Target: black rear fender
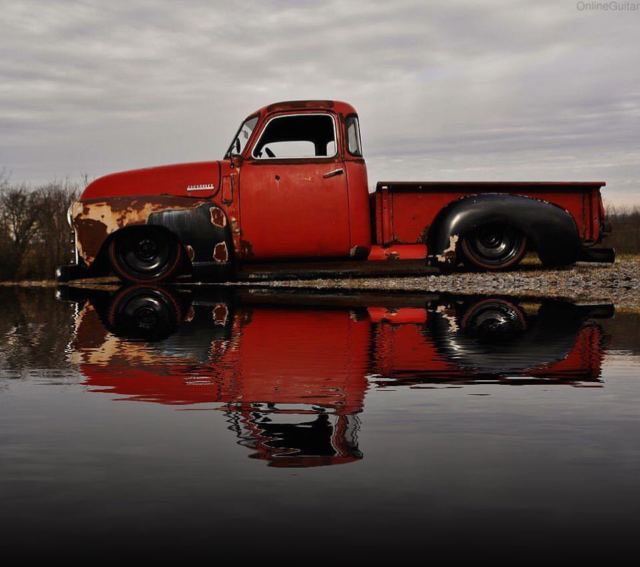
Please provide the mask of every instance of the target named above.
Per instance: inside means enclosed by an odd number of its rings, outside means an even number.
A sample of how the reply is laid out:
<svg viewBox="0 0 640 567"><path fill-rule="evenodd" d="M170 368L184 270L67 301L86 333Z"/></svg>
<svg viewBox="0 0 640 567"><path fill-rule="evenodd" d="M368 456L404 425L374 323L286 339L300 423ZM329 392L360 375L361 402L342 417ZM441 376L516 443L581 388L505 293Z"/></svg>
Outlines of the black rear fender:
<svg viewBox="0 0 640 567"><path fill-rule="evenodd" d="M464 198L454 202L441 210L429 230L428 243L429 255L433 262L441 264L456 264L458 260L458 241L467 233L486 224L502 224L519 230L525 234L531 245L538 253L543 263L551 265L564 265L573 263L577 260L580 248L580 240L576 224L570 213L558 206L548 202L518 195L492 194L484 194Z"/></svg>

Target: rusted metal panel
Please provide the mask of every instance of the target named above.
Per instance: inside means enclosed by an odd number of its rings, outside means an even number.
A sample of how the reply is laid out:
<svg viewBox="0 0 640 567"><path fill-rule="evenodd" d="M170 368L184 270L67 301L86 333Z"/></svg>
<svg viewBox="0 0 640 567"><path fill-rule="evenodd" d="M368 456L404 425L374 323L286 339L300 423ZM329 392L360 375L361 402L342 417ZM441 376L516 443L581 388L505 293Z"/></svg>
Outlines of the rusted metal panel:
<svg viewBox="0 0 640 567"><path fill-rule="evenodd" d="M76 235L76 243L79 255L89 267L92 264L100 251L102 246L109 235L126 226L140 225L145 224L153 213L165 210L188 210L196 208L207 202L203 200L169 195L165 196L117 197L90 199L84 199L73 204L71 212L71 216Z"/></svg>
<svg viewBox="0 0 640 567"><path fill-rule="evenodd" d="M213 260L217 263L227 263L229 260L229 253L227 244L224 240L220 242L216 243L213 249Z"/></svg>
<svg viewBox="0 0 640 567"><path fill-rule="evenodd" d="M211 223L215 226L219 228L225 228L227 223L226 215L222 209L216 206L212 206L209 210L210 210L210 215Z"/></svg>

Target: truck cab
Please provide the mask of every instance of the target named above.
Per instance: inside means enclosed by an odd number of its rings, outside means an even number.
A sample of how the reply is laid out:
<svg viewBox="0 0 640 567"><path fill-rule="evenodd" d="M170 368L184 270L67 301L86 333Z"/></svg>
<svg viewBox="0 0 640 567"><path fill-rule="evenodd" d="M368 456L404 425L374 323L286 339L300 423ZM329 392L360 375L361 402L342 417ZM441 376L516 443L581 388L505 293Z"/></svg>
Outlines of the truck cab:
<svg viewBox="0 0 640 567"><path fill-rule="evenodd" d="M366 256L371 248L371 226L366 166L362 153L358 117L353 107L345 103L328 101L310 101L303 103L283 103L269 106L244 120L225 157L229 164L229 174L236 177L240 221L242 227L241 258L250 261L267 259ZM224 202L231 204L234 197L228 197Z"/></svg>

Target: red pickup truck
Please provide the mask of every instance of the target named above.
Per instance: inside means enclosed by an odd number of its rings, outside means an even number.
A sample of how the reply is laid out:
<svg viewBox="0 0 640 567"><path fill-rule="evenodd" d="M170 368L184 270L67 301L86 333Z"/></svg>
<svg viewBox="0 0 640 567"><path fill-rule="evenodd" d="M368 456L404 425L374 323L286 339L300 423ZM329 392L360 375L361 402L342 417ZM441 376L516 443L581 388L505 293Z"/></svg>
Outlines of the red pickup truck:
<svg viewBox="0 0 640 567"><path fill-rule="evenodd" d="M216 281L235 277L239 271L269 263L273 265L321 263L328 267L349 264L354 269L386 265L390 272L401 271L404 262L414 262L452 269L461 264L474 269L499 270L515 267L528 251L535 251L546 266L562 266L581 261L613 262L614 250L596 247L605 232L604 212L600 191L605 182L378 182L375 193L369 193L356 110L349 104L336 101L293 101L268 105L243 120L223 160L163 166L111 174L93 181L68 213L75 236L75 262L58 270L59 280L113 273L126 281L143 283L165 281L184 275Z"/></svg>

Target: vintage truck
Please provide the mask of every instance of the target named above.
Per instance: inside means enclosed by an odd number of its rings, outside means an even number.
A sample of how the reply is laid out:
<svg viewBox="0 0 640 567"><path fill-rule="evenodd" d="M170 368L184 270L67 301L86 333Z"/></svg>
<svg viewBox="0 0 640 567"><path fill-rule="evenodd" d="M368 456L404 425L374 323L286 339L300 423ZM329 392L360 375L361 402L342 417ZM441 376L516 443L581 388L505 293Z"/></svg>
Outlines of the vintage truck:
<svg viewBox="0 0 640 567"><path fill-rule="evenodd" d="M460 265L479 270L503 270L516 266L528 251L535 251L545 266L562 266L581 261L614 262L614 250L596 247L606 230L600 189L605 182L378 182L375 192L370 195L356 111L350 104L336 101L291 101L264 106L242 122L223 160L172 165L109 174L92 182L69 210L69 221L75 234L75 262L57 270L60 281L113 273L125 281L143 283L166 281L182 276L215 281L237 277L237 273L270 264L275 272L286 263L304 266L323 264L330 274L333 266L358 271L382 269L398 274L408 262L450 269Z"/></svg>

